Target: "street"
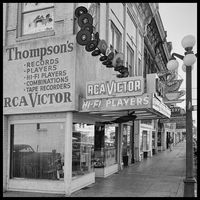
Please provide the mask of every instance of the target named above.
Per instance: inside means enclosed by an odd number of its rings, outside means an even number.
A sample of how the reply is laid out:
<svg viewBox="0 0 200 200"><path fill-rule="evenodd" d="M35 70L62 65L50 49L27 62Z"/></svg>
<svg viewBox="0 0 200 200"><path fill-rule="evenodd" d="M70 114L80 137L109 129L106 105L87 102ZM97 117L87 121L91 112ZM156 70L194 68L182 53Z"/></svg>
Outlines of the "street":
<svg viewBox="0 0 200 200"><path fill-rule="evenodd" d="M186 144L185 140L179 143L174 146L172 151L168 150L162 151L150 158L144 159L143 161L135 163L125 168L121 171L114 174L106 178L97 178L95 183L71 194L71 197L183 197L183 193L184 185L183 180L185 176L185 148ZM17 192L4 192L4 197L12 197L16 196L21 197L64 197L64 195L46 194L39 193ZM196 178L196 172L195 175Z"/></svg>

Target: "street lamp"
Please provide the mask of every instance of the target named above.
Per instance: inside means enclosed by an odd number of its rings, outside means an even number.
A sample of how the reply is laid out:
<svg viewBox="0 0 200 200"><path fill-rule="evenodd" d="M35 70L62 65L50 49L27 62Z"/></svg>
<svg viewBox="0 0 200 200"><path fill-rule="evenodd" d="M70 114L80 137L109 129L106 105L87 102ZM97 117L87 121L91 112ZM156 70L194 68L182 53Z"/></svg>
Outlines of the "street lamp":
<svg viewBox="0 0 200 200"><path fill-rule="evenodd" d="M196 42L195 37L191 35L188 35L183 38L181 43L186 52L185 51L185 56L175 53L173 53L171 58L167 64L167 68L170 70L174 70L178 68L178 62L175 58L174 56L178 57L179 59L183 60L183 64L182 68L185 73L186 71L186 177L184 180L184 197L194 197L194 186L196 182L196 180L193 175L193 142L192 121L192 103L191 82L191 71L193 67L192 68L193 65L196 61L197 54L195 55L192 50Z"/></svg>

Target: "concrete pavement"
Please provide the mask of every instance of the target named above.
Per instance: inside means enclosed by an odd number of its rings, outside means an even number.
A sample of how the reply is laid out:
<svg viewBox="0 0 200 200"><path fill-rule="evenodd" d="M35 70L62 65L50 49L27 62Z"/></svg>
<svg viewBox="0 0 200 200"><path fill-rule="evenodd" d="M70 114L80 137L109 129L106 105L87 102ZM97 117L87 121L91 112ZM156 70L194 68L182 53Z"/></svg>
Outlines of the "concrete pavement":
<svg viewBox="0 0 200 200"><path fill-rule="evenodd" d="M71 194L71 197L183 197L183 189L184 187L183 180L185 177L185 150L186 146L185 141L180 143L173 147L173 151L166 150L155 155L151 158L144 159L143 161L135 163L121 171L114 174L106 178L96 178L95 183L78 191ZM64 197L64 195L47 194L15 192L4 192L4 197L16 196L21 197L59 197Z"/></svg>

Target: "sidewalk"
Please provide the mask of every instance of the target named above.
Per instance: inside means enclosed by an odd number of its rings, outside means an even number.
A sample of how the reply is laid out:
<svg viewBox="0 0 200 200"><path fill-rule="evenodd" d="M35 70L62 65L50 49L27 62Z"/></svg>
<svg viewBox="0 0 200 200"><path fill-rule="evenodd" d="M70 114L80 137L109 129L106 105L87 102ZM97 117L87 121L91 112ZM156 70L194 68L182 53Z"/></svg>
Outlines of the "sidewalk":
<svg viewBox="0 0 200 200"><path fill-rule="evenodd" d="M183 193L184 185L183 180L185 177L185 141L180 143L173 147L173 151L166 150L155 155L151 158L148 158L140 162L135 163L121 171L114 174L106 178L96 178L95 183L78 191L71 194L71 197L183 197ZM64 197L64 195L47 194L22 192L4 192L4 197L58 197Z"/></svg>

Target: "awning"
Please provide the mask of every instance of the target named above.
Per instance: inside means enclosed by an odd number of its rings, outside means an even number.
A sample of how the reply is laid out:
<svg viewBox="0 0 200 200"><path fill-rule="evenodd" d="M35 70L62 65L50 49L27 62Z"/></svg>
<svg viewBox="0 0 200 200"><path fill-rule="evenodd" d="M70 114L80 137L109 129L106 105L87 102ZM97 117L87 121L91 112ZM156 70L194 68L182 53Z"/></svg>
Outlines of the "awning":
<svg viewBox="0 0 200 200"><path fill-rule="evenodd" d="M161 99L156 96L156 94L152 93L144 93L144 94L137 96L127 96L114 98L110 98L88 99L81 99L80 106L80 112L88 113L88 114L101 116L102 117L110 118L110 120L114 120L122 116L126 116L132 113L137 117L136 120L147 119L159 119L170 118L171 112L170 108L169 108L163 103Z"/></svg>

